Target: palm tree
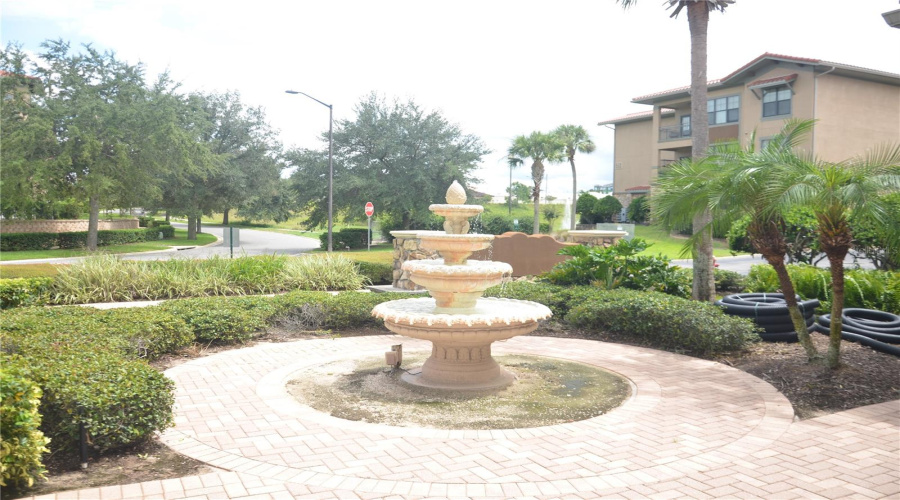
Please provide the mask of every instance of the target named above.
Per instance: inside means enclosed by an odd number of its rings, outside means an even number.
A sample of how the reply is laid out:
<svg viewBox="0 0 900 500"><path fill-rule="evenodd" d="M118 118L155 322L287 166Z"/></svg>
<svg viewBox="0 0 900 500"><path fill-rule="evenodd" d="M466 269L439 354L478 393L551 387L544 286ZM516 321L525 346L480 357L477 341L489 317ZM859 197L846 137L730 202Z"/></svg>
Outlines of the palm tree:
<svg viewBox="0 0 900 500"><path fill-rule="evenodd" d="M751 220L747 230L749 240L754 247L776 271L781 289L784 294L790 316L799 340L810 360L818 359L818 352L811 340L801 311L796 300L796 292L787 271L785 259L787 244L784 235L785 219L767 196L771 195L767 182L772 171L777 165L789 163L794 156L793 148L799 144L812 127L813 121L790 120L762 151L755 151L755 132L751 134L747 149L734 144L714 145L711 149L710 159L722 166L710 194L710 204L718 225L728 225L747 214Z"/></svg>
<svg viewBox="0 0 900 500"><path fill-rule="evenodd" d="M544 174L544 161L557 162L563 159L564 145L556 135L537 132L533 132L528 136L517 136L508 150L508 161L511 166L524 164L524 158L532 158L531 170L534 186L532 194L534 210L533 234L540 234L540 210L539 203L540 189Z"/></svg>
<svg viewBox="0 0 900 500"><path fill-rule="evenodd" d="M576 226L576 212L577 188L576 171L574 159L576 151L588 154L595 151L596 147L586 130L582 126L570 125L560 125L554 132L565 145L565 151L572 170L572 179L573 191L571 213L570 229L574 230Z"/></svg>
<svg viewBox="0 0 900 500"><path fill-rule="evenodd" d="M699 159L706 155L709 144L708 138L707 89L707 34L710 11L717 10L722 11L736 0L665 0L669 8L676 8L670 17L676 17L686 7L691 40L691 108L692 158ZM713 270L712 237L710 226L712 219L711 215L705 211L698 214L692 222L694 232L701 235L695 248L693 272L694 278L692 296L695 300L712 301L715 296L715 290ZM615 0L626 9L637 3L637 0Z"/></svg>
<svg viewBox="0 0 900 500"><path fill-rule="evenodd" d="M865 155L842 162L836 163L818 161L813 158L798 158L780 165L772 173L771 187L782 207L806 206L812 209L817 220L820 247L829 259L832 283L832 302L829 347L825 362L829 368L837 368L840 363L840 348L844 299L844 260L852 245L853 236L849 221L850 214L885 225L898 223L887 219L883 194L900 191L900 146L873 148Z"/></svg>

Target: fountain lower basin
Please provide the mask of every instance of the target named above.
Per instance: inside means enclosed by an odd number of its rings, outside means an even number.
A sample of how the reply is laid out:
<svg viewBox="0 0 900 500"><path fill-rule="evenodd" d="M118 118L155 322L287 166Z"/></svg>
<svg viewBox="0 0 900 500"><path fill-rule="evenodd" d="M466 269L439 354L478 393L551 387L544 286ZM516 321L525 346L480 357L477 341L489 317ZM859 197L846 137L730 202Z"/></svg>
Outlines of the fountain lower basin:
<svg viewBox="0 0 900 500"><path fill-rule="evenodd" d="M514 382L514 376L498 365L491 355L491 343L535 331L539 321L551 317L551 312L546 306L528 301L494 298L479 298L473 307L465 309L455 309L455 314L435 313L436 301L431 298L393 300L377 305L372 312L373 316L383 319L386 327L395 333L409 337L432 341L432 353L422 367L420 373L407 373L401 377L405 382L421 387L475 391L500 389Z"/></svg>

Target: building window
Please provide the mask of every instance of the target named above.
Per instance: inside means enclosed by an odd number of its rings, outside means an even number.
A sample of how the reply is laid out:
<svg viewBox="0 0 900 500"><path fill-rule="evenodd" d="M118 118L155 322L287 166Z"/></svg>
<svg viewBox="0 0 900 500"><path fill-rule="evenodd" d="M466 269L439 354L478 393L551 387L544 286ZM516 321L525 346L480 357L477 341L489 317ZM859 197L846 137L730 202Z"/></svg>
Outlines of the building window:
<svg viewBox="0 0 900 500"><path fill-rule="evenodd" d="M691 137L691 115L685 115L681 117L681 137Z"/></svg>
<svg viewBox="0 0 900 500"><path fill-rule="evenodd" d="M769 145L771 141L771 139L760 139L760 150L765 150Z"/></svg>
<svg viewBox="0 0 900 500"><path fill-rule="evenodd" d="M769 88L762 91L763 111L763 117L786 115L791 115L791 106L792 92L790 88L784 85Z"/></svg>
<svg viewBox="0 0 900 500"><path fill-rule="evenodd" d="M740 96L730 96L708 100L708 105L709 125L715 125L738 122L740 117Z"/></svg>

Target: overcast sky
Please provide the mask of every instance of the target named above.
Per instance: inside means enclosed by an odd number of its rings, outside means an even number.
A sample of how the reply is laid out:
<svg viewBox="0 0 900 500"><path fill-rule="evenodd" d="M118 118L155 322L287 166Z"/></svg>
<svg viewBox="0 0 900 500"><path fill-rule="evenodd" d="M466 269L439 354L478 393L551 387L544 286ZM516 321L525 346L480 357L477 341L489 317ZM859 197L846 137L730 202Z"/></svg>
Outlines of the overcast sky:
<svg viewBox="0 0 900 500"><path fill-rule="evenodd" d="M389 98L412 99L424 108L437 110L467 133L479 136L494 153L485 157L478 174L482 191L501 195L510 175L503 157L513 137L537 130L548 131L565 122L585 126L598 146L594 154L577 156L579 189L612 181L613 132L597 122L650 108L630 103L634 97L689 84L689 36L686 14L670 20L661 0L642 0L627 12L612 0L460 0L439 2L426 0L215 1L201 0L106 1L76 0L3 0L0 21L1 42L20 41L26 50L38 52L42 40L59 39L114 50L121 59L145 64L149 78L167 69L186 91L239 91L245 104L263 106L286 146L319 147L319 134L327 130L328 109L302 96L284 94L284 89L298 89L334 106L335 119L352 119L352 107L373 90ZM713 13L710 20L708 78L720 78L765 52L812 58L900 73L900 30L888 27L880 13L900 8L897 0L739 0L723 14ZM571 193L571 173L567 163L548 167L550 194L561 198ZM513 179L531 184L528 167L513 171Z"/></svg>

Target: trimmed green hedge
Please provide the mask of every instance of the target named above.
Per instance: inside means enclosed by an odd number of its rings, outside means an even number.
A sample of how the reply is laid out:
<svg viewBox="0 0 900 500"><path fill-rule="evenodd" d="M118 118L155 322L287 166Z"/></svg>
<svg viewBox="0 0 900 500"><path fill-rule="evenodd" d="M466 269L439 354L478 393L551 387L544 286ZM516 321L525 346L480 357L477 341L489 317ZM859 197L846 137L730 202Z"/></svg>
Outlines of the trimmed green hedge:
<svg viewBox="0 0 900 500"><path fill-rule="evenodd" d="M57 247L61 249L77 249L86 247L88 231L79 231L77 232L55 233L6 233L0 239L0 251L45 250ZM174 228L169 225L162 225L157 227L119 230L98 230L98 246L107 246L138 242L158 240L161 233L164 240L174 238Z"/></svg>
<svg viewBox="0 0 900 500"><path fill-rule="evenodd" d="M336 232L332 232L332 245L334 249L342 250L343 249L352 249L367 248L367 228L344 228ZM327 248L327 231L319 237L322 250Z"/></svg>
<svg viewBox="0 0 900 500"><path fill-rule="evenodd" d="M535 301L548 306L554 314L555 319L583 328L595 329L630 337L649 346L684 351L699 354L708 354L742 349L749 342L759 340L754 324L748 320L725 315L718 307L657 292L646 292L622 289L604 290L588 286L559 286L536 282L513 282L488 289L484 295Z"/></svg>
<svg viewBox="0 0 900 500"><path fill-rule="evenodd" d="M47 445L49 441L39 429L41 422L41 415L38 411L42 394L40 387L30 379L30 373L22 359L16 356L11 356L6 358L0 370L0 433L0 486L5 487L31 486L35 479L42 479L46 471L41 460L43 454L48 452Z"/></svg>

